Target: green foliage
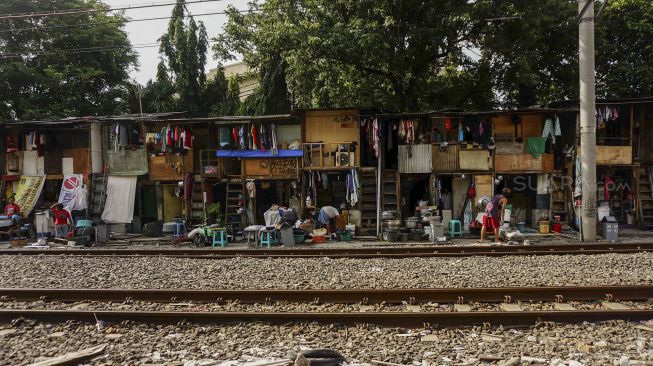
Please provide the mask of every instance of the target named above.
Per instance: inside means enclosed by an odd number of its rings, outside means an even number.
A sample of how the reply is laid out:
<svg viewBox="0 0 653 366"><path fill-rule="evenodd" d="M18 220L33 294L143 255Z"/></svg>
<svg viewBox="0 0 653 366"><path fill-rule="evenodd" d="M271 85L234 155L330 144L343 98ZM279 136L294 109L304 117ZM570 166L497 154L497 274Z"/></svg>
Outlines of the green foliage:
<svg viewBox="0 0 653 366"><path fill-rule="evenodd" d="M649 0L610 0L597 21L597 53L596 57L597 79L597 96L616 98L649 96L653 95L653 40L653 2Z"/></svg>
<svg viewBox="0 0 653 366"><path fill-rule="evenodd" d="M215 218L217 226L218 225L222 225L223 217L223 213L222 206L220 202L210 204L207 208L207 213Z"/></svg>
<svg viewBox="0 0 653 366"><path fill-rule="evenodd" d="M243 55L244 61L254 69L263 70L269 67L269 81L280 80L282 75L292 93L294 105L303 107L378 106L394 109L409 110L418 108L425 92L442 86L439 74L442 68L451 63L465 65L470 61L462 51L465 43L473 40L480 30L472 17L475 0L459 1L437 0L428 1L408 0L399 3L389 0L269 0L250 3L254 12L242 13L231 7L224 33L217 38L214 48L217 57L227 61L237 54ZM285 95L281 83L273 82L275 92L266 85L266 77L261 77L261 95L251 99L263 104L255 110L285 110L285 104L270 98ZM435 107L455 105L463 101L446 99L442 100L425 100L425 104Z"/></svg>
<svg viewBox="0 0 653 366"><path fill-rule="evenodd" d="M577 10L577 2L566 0L543 0L534 2L529 0L489 0L478 3L484 12L485 18L500 19L488 22L478 46L482 51L482 60L488 64L493 86L497 92L504 107L529 106L554 100L577 97L578 83L578 35L575 17Z"/></svg>
<svg viewBox="0 0 653 366"><path fill-rule="evenodd" d="M123 29L125 17L119 13L89 12L63 16L5 19L0 21L0 53L13 56L0 58L0 119L48 119L75 116L113 114L121 113L128 108L129 86L129 71L137 65L137 57ZM4 2L0 8L2 13L36 13L64 9L97 9L107 7L102 2L93 0L33 0ZM65 25L96 23L91 27L69 27ZM95 50L65 52L65 50L99 48Z"/></svg>

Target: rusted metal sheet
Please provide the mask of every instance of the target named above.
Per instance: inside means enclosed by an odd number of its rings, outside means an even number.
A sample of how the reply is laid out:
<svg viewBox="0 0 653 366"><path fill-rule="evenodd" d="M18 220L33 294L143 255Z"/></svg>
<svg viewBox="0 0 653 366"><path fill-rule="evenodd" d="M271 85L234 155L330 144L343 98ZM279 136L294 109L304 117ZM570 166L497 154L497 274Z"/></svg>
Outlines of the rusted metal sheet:
<svg viewBox="0 0 653 366"><path fill-rule="evenodd" d="M455 172L460 170L458 154L459 149L458 145L449 145L445 148L440 148L439 144L435 144L432 148L432 157L433 171L437 173L438 172Z"/></svg>
<svg viewBox="0 0 653 366"><path fill-rule="evenodd" d="M399 173L432 173L432 145L428 144L421 144L417 145L399 145L399 157L398 168Z"/></svg>

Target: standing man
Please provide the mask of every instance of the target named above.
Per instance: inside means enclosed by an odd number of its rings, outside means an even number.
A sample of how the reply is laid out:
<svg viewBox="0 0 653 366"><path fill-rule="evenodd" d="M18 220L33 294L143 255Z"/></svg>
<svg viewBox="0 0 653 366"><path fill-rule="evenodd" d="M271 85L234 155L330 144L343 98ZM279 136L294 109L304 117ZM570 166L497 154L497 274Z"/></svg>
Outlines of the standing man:
<svg viewBox="0 0 653 366"><path fill-rule="evenodd" d="M70 228L70 225L74 224L72 218L69 212L65 209L61 203L57 203L51 206L52 212L53 210L56 236L58 238L66 238Z"/></svg>
<svg viewBox="0 0 653 366"><path fill-rule="evenodd" d="M501 242L499 235L499 229L505 213L505 207L508 202L508 199L511 195L511 190L508 188L504 188L500 194L495 195L493 199L488 203L485 209L485 214L483 217L481 232L479 243L483 243L485 237L488 229L493 230L495 241L499 243Z"/></svg>

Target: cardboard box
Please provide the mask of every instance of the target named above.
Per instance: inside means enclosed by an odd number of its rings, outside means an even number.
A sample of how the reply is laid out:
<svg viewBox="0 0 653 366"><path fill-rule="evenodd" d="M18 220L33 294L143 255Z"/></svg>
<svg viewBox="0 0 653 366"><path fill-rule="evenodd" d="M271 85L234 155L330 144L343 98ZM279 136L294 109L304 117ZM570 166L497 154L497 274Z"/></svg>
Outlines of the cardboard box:
<svg viewBox="0 0 653 366"><path fill-rule="evenodd" d="M13 239L15 240L11 240L11 247L23 247L27 245L27 239Z"/></svg>

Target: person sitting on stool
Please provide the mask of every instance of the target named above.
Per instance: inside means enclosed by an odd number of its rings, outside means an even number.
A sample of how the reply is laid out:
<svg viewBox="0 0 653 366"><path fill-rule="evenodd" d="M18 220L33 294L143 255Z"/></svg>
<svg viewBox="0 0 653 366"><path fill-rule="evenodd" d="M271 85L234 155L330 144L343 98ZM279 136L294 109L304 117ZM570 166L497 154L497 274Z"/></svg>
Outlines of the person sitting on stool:
<svg viewBox="0 0 653 366"><path fill-rule="evenodd" d="M0 218L5 219L10 219L12 220L14 224L18 224L19 221L21 217L20 214L20 209L19 205L15 204L15 201L13 197L9 197L7 201L7 204L4 209L4 215L0 217Z"/></svg>

